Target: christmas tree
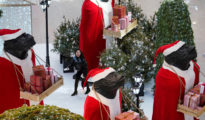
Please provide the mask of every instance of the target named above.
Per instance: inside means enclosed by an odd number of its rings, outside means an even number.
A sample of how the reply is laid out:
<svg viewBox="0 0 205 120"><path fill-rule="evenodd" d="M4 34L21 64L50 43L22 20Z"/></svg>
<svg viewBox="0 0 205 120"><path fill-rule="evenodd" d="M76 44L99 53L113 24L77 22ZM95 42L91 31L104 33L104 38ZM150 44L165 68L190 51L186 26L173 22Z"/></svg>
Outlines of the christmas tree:
<svg viewBox="0 0 205 120"><path fill-rule="evenodd" d="M57 52L66 57L70 57L70 56L74 55L75 51L77 50L79 45L80 31L80 18L78 18L74 21L73 19L73 21L67 20L65 17L63 18L64 20L60 25L57 30L57 32L55 32L55 38L54 47L53 51L56 52Z"/></svg>
<svg viewBox="0 0 205 120"><path fill-rule="evenodd" d="M193 32L191 24L190 13L189 13L187 4L183 1L185 0L164 0L161 5L157 13L156 14L157 20L156 31L156 35L155 50L161 46L166 44L171 43L177 40L185 41L188 45L194 45L194 39ZM158 71L161 66L164 59L165 58L161 55L159 55L156 62L157 64L156 72Z"/></svg>
<svg viewBox="0 0 205 120"><path fill-rule="evenodd" d="M154 47L154 23L153 19L149 20L148 20L142 12L141 8L134 4L132 0L130 0L127 2L121 3L126 6L127 6L127 11L131 11L132 13L133 18L138 20L138 27L129 33L122 39L118 39L115 41L113 41L113 47L110 49L105 50L105 52L101 54L100 60L100 64L103 66L108 67L112 67L116 69L119 72L126 77L126 82L130 82L132 83L134 82L133 77L135 74L142 74L143 79L147 82L148 81L152 79L154 75L152 65L153 65Z"/></svg>

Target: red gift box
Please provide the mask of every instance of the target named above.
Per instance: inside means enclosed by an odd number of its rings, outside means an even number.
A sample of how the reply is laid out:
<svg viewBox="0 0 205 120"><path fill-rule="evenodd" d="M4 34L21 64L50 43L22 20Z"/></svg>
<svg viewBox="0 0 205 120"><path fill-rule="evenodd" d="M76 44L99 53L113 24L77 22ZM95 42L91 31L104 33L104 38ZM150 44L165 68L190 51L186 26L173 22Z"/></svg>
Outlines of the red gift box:
<svg viewBox="0 0 205 120"><path fill-rule="evenodd" d="M31 92L31 87L30 83L24 83L24 90L28 92Z"/></svg>
<svg viewBox="0 0 205 120"><path fill-rule="evenodd" d="M112 19L112 23L116 25L119 24L119 17L117 16L113 16Z"/></svg>
<svg viewBox="0 0 205 120"><path fill-rule="evenodd" d="M116 116L115 115L115 120L140 120L139 114L135 112L131 111L127 111L129 112L124 112Z"/></svg>
<svg viewBox="0 0 205 120"><path fill-rule="evenodd" d="M200 94L200 106L204 106L205 104L205 95L204 94Z"/></svg>
<svg viewBox="0 0 205 120"><path fill-rule="evenodd" d="M113 16L117 16L120 18L118 19L125 17L126 15L126 7L121 5L116 5L113 9Z"/></svg>
<svg viewBox="0 0 205 120"><path fill-rule="evenodd" d="M41 94L44 90L43 81L42 77L33 75L31 76L30 77L31 91L33 94L38 93L36 94Z"/></svg>
<svg viewBox="0 0 205 120"><path fill-rule="evenodd" d="M38 65L40 66L34 66L33 69L34 75L39 76L40 76L44 79L46 79L46 71L43 65Z"/></svg>
<svg viewBox="0 0 205 120"><path fill-rule="evenodd" d="M47 90L51 85L52 87L51 76L50 75L46 75L46 79L43 80L44 90Z"/></svg>
<svg viewBox="0 0 205 120"><path fill-rule="evenodd" d="M200 95L189 92L188 91L188 95L187 93L184 97L184 106L186 106L190 108L195 109L199 106L200 102Z"/></svg>

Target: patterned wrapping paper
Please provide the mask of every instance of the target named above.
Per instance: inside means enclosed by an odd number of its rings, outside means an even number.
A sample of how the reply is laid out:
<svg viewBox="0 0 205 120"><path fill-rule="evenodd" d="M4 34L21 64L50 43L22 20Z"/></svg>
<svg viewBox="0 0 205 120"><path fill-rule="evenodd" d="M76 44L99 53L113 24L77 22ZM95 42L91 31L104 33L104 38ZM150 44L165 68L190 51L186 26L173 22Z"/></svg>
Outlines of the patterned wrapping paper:
<svg viewBox="0 0 205 120"><path fill-rule="evenodd" d="M44 91L45 90L47 90L51 85L52 87L51 76L50 75L46 75L46 79L43 80Z"/></svg>
<svg viewBox="0 0 205 120"><path fill-rule="evenodd" d="M119 17L117 16L113 16L112 19L112 23L116 25L119 24Z"/></svg>
<svg viewBox="0 0 205 120"><path fill-rule="evenodd" d="M196 86L192 89L189 91L191 92L195 94L201 95L200 96L200 101L199 105L202 106L204 106L205 104L205 97L204 86L202 85L198 85Z"/></svg>
<svg viewBox="0 0 205 120"><path fill-rule="evenodd" d="M44 79L46 79L46 71L43 65L41 65L33 67L33 69L34 75L39 76L40 76Z"/></svg>
<svg viewBox="0 0 205 120"><path fill-rule="evenodd" d="M30 83L26 82L25 84L24 82L24 90L28 92L31 92L31 87Z"/></svg>
<svg viewBox="0 0 205 120"><path fill-rule="evenodd" d="M129 112L124 112L120 114L115 117L115 120L140 120L139 114L135 112L131 111L127 111Z"/></svg>
<svg viewBox="0 0 205 120"><path fill-rule="evenodd" d="M38 93L36 94L41 94L44 90L43 81L42 77L33 75L31 76L30 77L31 91L33 94Z"/></svg>
<svg viewBox="0 0 205 120"><path fill-rule="evenodd" d="M121 5L116 5L113 9L113 16L117 16L120 18L118 19L125 17L126 15L126 7Z"/></svg>
<svg viewBox="0 0 205 120"><path fill-rule="evenodd" d="M200 102L200 95L189 92L184 96L184 106L186 106L192 109L195 109L199 106Z"/></svg>
<svg viewBox="0 0 205 120"><path fill-rule="evenodd" d="M126 27L126 18L122 18L120 19L119 20L120 26L120 30L124 30Z"/></svg>

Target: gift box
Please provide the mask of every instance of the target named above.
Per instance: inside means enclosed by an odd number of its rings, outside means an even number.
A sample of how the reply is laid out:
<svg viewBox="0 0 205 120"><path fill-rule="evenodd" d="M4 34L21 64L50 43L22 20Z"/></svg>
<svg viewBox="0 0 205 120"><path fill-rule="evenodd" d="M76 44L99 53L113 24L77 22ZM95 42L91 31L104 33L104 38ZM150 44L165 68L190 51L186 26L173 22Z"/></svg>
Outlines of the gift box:
<svg viewBox="0 0 205 120"><path fill-rule="evenodd" d="M111 30L115 31L119 31L120 29L120 25L118 24L113 24L112 22L111 26Z"/></svg>
<svg viewBox="0 0 205 120"><path fill-rule="evenodd" d="M43 81L42 77L33 75L29 77L31 78L30 79L31 91L33 94L38 93L36 94L41 94L44 90Z"/></svg>
<svg viewBox="0 0 205 120"><path fill-rule="evenodd" d="M35 66L33 67L33 71L35 76L40 76L44 79L46 79L46 71L43 65L38 65L40 66Z"/></svg>
<svg viewBox="0 0 205 120"><path fill-rule="evenodd" d="M24 90L28 92L31 92L31 87L30 83L26 82L25 84L24 82Z"/></svg>
<svg viewBox="0 0 205 120"><path fill-rule="evenodd" d="M199 85L196 86L189 91L196 94L200 94L200 90L201 86Z"/></svg>
<svg viewBox="0 0 205 120"><path fill-rule="evenodd" d="M130 12L128 12L128 19L130 23L132 20L132 13Z"/></svg>
<svg viewBox="0 0 205 120"><path fill-rule="evenodd" d="M46 79L43 80L44 91L45 90L47 90L51 85L52 87L51 76L50 75L46 75Z"/></svg>
<svg viewBox="0 0 205 120"><path fill-rule="evenodd" d="M204 87L203 85L197 85L192 89L189 91L192 92L192 93L200 95L200 101L199 105L202 106L204 106L205 104L205 100Z"/></svg>
<svg viewBox="0 0 205 120"><path fill-rule="evenodd" d="M119 20L120 26L120 30L124 30L126 27L126 18L122 18L120 19Z"/></svg>
<svg viewBox="0 0 205 120"><path fill-rule="evenodd" d="M121 5L116 5L113 9L113 16L117 16L120 18L118 19L125 17L126 15L126 7Z"/></svg>
<svg viewBox="0 0 205 120"><path fill-rule="evenodd" d="M58 76L56 75L51 75L51 83L54 84L58 81Z"/></svg>
<svg viewBox="0 0 205 120"><path fill-rule="evenodd" d="M112 23L115 25L119 24L119 17L117 16L113 16L112 19Z"/></svg>
<svg viewBox="0 0 205 120"><path fill-rule="evenodd" d="M129 24L129 20L128 16L125 16L126 22L126 26L127 28Z"/></svg>
<svg viewBox="0 0 205 120"><path fill-rule="evenodd" d="M190 108L195 109L199 106L200 102L200 95L189 92L188 91L188 95L187 93L184 97L184 106L186 106Z"/></svg>
<svg viewBox="0 0 205 120"><path fill-rule="evenodd" d="M200 106L204 106L205 104L205 95L204 94L200 94Z"/></svg>
<svg viewBox="0 0 205 120"><path fill-rule="evenodd" d="M46 69L46 75L53 75L53 73L54 73L52 68L48 67Z"/></svg>
<svg viewBox="0 0 205 120"><path fill-rule="evenodd" d="M127 111L129 112L124 112L116 116L115 115L115 120L140 120L139 114L135 112L131 111Z"/></svg>

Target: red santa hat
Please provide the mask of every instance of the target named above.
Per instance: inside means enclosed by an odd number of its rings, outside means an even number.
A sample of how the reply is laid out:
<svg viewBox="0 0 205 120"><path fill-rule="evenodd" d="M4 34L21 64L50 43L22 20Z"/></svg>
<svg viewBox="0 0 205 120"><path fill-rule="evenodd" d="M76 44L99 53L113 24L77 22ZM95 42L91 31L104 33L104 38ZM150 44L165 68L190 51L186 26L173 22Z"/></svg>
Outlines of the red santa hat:
<svg viewBox="0 0 205 120"><path fill-rule="evenodd" d="M182 47L185 43L186 42L180 41L176 41L170 44L164 45L157 49L157 50L155 54L154 62L154 66L156 66L155 61L156 63L156 59L159 53L163 53L164 56L167 56L172 53L176 51Z"/></svg>
<svg viewBox="0 0 205 120"><path fill-rule="evenodd" d="M24 33L21 29L12 30L8 29L1 29L0 32L0 39L5 40L3 41L7 41L18 38L20 36Z"/></svg>
<svg viewBox="0 0 205 120"><path fill-rule="evenodd" d="M108 75L113 72L115 72L115 70L113 68L109 67L108 67L104 69L98 68L93 69L88 72L90 73L88 73L86 78L84 82L83 88L84 88L88 80L91 79L92 82L95 82L101 80L101 79L106 77Z"/></svg>

